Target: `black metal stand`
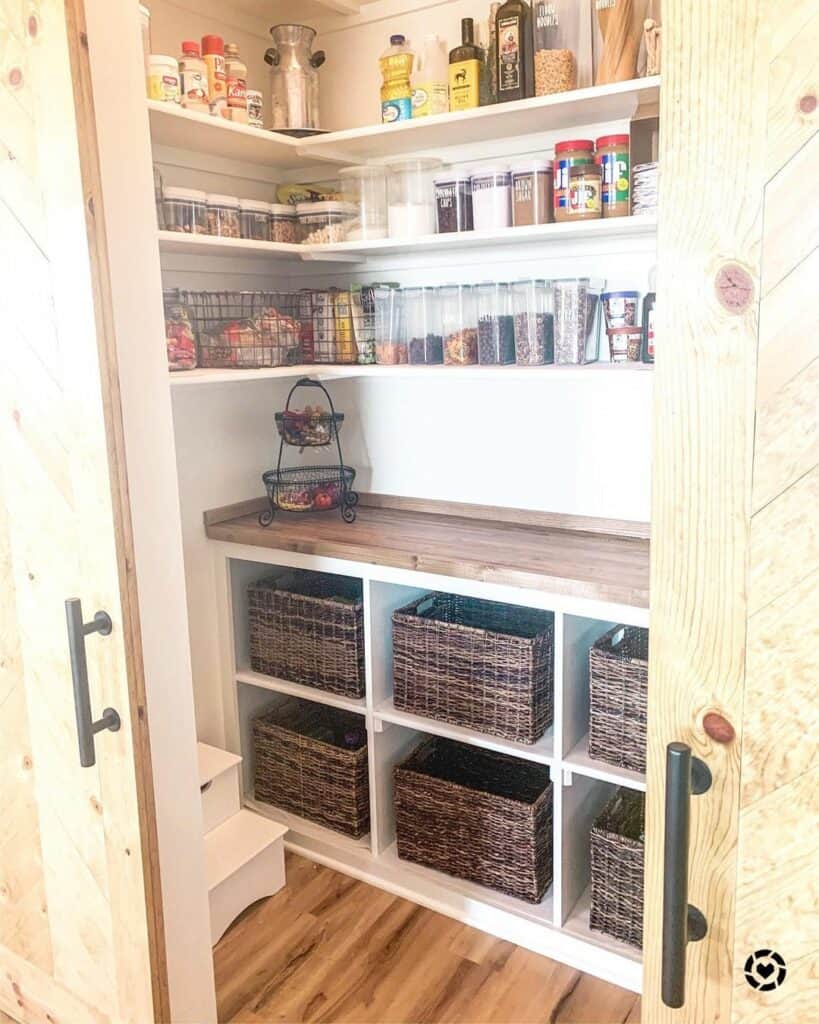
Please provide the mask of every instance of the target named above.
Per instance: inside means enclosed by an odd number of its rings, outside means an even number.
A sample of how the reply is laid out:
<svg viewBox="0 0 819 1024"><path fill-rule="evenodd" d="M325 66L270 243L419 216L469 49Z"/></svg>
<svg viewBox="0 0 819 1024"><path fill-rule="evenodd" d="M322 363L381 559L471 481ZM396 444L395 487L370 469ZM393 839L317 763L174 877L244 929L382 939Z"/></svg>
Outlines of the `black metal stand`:
<svg viewBox="0 0 819 1024"><path fill-rule="evenodd" d="M300 470L284 469L282 465L285 446L298 447L285 439L285 431L282 431L276 471L264 474L264 478L270 508L260 513L258 521L263 528L272 524L277 511L283 510L279 498L279 491L284 486L296 486L300 483L324 483L338 486L340 495L338 507L345 522L351 523L356 519L355 507L358 503L358 495L352 488L356 472L344 464L336 413L332 399L326 388L319 381L304 377L298 380L289 391L284 414L290 412L291 400L295 392L301 388L315 388L321 391L327 400L330 410L330 445L334 436L338 457L337 466L311 467Z"/></svg>

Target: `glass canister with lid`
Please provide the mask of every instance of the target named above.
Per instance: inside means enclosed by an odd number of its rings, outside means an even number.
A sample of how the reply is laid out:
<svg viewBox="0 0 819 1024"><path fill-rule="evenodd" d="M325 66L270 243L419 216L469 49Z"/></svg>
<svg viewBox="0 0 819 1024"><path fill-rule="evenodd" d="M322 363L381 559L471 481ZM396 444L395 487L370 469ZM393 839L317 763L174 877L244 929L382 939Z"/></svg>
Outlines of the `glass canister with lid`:
<svg viewBox="0 0 819 1024"><path fill-rule="evenodd" d="M344 198L348 201L354 203L358 210L358 217L351 222L346 233L346 240L368 240L385 238L388 232L386 172L383 167L373 166L352 166L339 171Z"/></svg>
<svg viewBox="0 0 819 1024"><path fill-rule="evenodd" d="M239 197L219 194L207 194L208 233L217 236L236 238L241 238L240 211Z"/></svg>
<svg viewBox="0 0 819 1024"><path fill-rule="evenodd" d="M444 364L449 365L475 365L478 361L478 346L477 313L473 286L466 284L449 284L442 286L439 290L441 309L442 332L444 345Z"/></svg>
<svg viewBox="0 0 819 1024"><path fill-rule="evenodd" d="M554 176L554 220L559 223L572 219L569 207L570 185L570 168L578 164L594 164L594 142L588 139L583 140L567 140L555 144Z"/></svg>
<svg viewBox="0 0 819 1024"><path fill-rule="evenodd" d="M165 230L195 234L208 234L207 197L206 192L181 187L165 186L163 190L163 210Z"/></svg>
<svg viewBox="0 0 819 1024"><path fill-rule="evenodd" d="M344 241L347 237L347 232L357 217L358 209L354 203L338 200L323 200L316 202L298 203L296 207L298 222L299 241L304 244L330 244Z"/></svg>
<svg viewBox="0 0 819 1024"><path fill-rule="evenodd" d="M241 238L263 241L270 241L270 203L265 201L246 199L240 199L240 208Z"/></svg>
<svg viewBox="0 0 819 1024"><path fill-rule="evenodd" d="M387 165L388 207L389 236L393 238L411 238L435 233L436 222L433 175L442 165L441 161L433 158L416 158Z"/></svg>

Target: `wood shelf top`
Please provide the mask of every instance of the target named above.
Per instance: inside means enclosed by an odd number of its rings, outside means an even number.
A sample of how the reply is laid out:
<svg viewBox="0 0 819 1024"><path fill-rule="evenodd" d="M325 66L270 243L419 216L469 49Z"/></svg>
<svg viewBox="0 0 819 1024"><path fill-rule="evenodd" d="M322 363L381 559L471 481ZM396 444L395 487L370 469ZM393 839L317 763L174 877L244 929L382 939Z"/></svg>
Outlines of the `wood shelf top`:
<svg viewBox="0 0 819 1024"><path fill-rule="evenodd" d="M239 516L224 509L205 513L206 532L210 540L336 558L465 579L529 588L570 597L648 609L649 540L639 537L533 525L525 521L517 523L506 517L500 520L361 504L354 524L344 523L337 512L294 514L280 513L272 525L264 529L258 522L258 511L264 507L264 500L233 507Z"/></svg>

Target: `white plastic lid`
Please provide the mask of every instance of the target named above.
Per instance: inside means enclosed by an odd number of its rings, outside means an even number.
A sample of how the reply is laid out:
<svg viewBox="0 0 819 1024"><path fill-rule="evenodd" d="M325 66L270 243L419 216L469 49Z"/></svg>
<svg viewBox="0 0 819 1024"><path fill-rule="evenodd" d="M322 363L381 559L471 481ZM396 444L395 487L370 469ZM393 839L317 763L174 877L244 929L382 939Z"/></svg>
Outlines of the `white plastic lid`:
<svg viewBox="0 0 819 1024"><path fill-rule="evenodd" d="M150 64L155 64L161 66L172 66L178 70L178 59L174 56L158 54L152 54L148 56Z"/></svg>
<svg viewBox="0 0 819 1024"><path fill-rule="evenodd" d="M536 172L546 172L553 171L553 162L549 160L539 160L526 164L514 165L511 172L513 176Z"/></svg>
<svg viewBox="0 0 819 1024"><path fill-rule="evenodd" d="M207 201L207 194L203 191L179 187L169 186L165 186L163 190L163 199L175 199L199 202L205 204Z"/></svg>
<svg viewBox="0 0 819 1024"><path fill-rule="evenodd" d="M239 201L238 197L234 196L218 194L207 194L207 204L210 206L221 206L238 209L239 207Z"/></svg>
<svg viewBox="0 0 819 1024"><path fill-rule="evenodd" d="M490 166L492 167L474 168L471 175L472 180L479 180L508 175L510 171L508 166Z"/></svg>
<svg viewBox="0 0 819 1024"><path fill-rule="evenodd" d="M294 206L290 204L268 203L270 215L277 216L295 217L297 212Z"/></svg>
<svg viewBox="0 0 819 1024"><path fill-rule="evenodd" d="M354 215L358 212L358 208L354 203L328 200L326 201L298 203L296 207L298 216L306 216L314 214L348 213Z"/></svg>
<svg viewBox="0 0 819 1024"><path fill-rule="evenodd" d="M440 159L432 158L415 158L386 165L386 169L392 172L404 173L409 172L423 173L432 170L436 170L442 167L443 163Z"/></svg>
<svg viewBox="0 0 819 1024"><path fill-rule="evenodd" d="M356 165L340 169L338 172L339 177L357 179L385 177L387 172L384 167L368 165Z"/></svg>
<svg viewBox="0 0 819 1024"><path fill-rule="evenodd" d="M433 177L433 183L434 185L465 181L470 181L473 175L473 171L469 168L451 168L447 171L443 171Z"/></svg>
<svg viewBox="0 0 819 1024"><path fill-rule="evenodd" d="M270 210L270 205L268 202L264 201L248 199L240 199L239 204L241 211L254 212L269 214Z"/></svg>

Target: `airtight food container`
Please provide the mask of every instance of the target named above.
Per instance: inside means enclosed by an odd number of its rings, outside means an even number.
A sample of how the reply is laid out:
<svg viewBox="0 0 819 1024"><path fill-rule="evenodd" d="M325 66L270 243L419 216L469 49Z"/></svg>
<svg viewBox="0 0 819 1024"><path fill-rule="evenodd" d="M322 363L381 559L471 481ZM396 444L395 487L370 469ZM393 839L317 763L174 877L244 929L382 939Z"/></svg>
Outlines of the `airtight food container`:
<svg viewBox="0 0 819 1024"><path fill-rule="evenodd" d="M205 192L181 187L165 186L163 192L164 230L195 234L208 234L207 197Z"/></svg>

